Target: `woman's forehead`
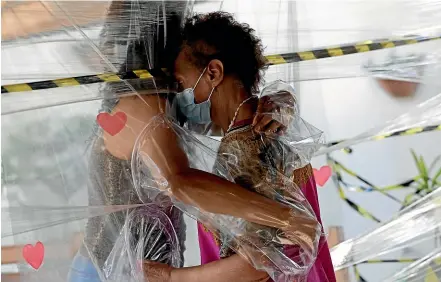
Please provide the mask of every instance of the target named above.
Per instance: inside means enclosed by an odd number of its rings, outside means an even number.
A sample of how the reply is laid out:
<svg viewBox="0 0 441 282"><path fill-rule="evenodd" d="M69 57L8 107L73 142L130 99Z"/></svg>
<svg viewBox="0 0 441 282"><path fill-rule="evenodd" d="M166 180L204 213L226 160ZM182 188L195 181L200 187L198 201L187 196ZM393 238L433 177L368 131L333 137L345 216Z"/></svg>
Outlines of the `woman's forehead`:
<svg viewBox="0 0 441 282"><path fill-rule="evenodd" d="M182 74L189 71L194 70L194 66L191 64L187 54L185 50L182 50L179 54L175 62L175 73L178 74Z"/></svg>

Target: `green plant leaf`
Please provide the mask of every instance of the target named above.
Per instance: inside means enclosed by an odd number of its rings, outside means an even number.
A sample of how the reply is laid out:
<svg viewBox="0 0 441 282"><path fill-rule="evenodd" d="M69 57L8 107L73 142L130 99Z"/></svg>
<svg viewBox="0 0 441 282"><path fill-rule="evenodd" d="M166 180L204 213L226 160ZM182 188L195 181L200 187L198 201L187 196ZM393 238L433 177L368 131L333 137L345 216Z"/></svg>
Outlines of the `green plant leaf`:
<svg viewBox="0 0 441 282"><path fill-rule="evenodd" d="M419 165L419 161L417 156L414 150L412 149L411 148L411 153L414 160L415 164L417 167L419 174L421 175L423 174L421 170Z"/></svg>
<svg viewBox="0 0 441 282"><path fill-rule="evenodd" d="M411 149L411 152L413 157L416 164L421 177L422 178L424 187L420 187L423 188L420 190L426 190L430 189L429 182L429 177L426 165L422 156L418 157L413 149Z"/></svg>
<svg viewBox="0 0 441 282"><path fill-rule="evenodd" d="M432 183L434 183L436 185L438 182L438 178L440 178L441 176L441 167L435 175L433 179L432 178Z"/></svg>

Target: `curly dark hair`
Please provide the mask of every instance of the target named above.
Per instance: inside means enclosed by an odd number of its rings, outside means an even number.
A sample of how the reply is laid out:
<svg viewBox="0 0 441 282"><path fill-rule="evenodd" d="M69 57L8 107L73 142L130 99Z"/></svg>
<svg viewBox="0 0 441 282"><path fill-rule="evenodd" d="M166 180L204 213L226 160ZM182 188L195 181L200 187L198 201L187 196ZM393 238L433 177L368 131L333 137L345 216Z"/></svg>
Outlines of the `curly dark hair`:
<svg viewBox="0 0 441 282"><path fill-rule="evenodd" d="M197 67L202 69L207 66L210 60L217 59L223 63L225 74L235 76L240 81L247 92L251 94L257 93L265 70L266 70L267 62L263 54L263 47L260 39L254 34L254 30L247 24L237 22L231 14L224 12L212 12L207 14L199 14L187 19L183 29L183 50L186 50L190 61Z"/></svg>

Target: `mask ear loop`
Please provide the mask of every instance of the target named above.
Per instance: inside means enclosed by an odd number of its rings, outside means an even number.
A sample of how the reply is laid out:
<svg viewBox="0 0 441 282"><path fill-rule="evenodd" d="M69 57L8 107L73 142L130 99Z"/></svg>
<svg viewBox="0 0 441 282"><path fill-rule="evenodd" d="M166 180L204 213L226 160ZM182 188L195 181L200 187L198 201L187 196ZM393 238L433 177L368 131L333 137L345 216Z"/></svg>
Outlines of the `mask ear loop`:
<svg viewBox="0 0 441 282"><path fill-rule="evenodd" d="M207 68L206 66L203 71L197 81L194 87L193 86L193 91L194 91L202 77L205 72Z"/></svg>
<svg viewBox="0 0 441 282"><path fill-rule="evenodd" d="M210 101L212 95L214 91L215 87L213 87L207 100L208 101Z"/></svg>

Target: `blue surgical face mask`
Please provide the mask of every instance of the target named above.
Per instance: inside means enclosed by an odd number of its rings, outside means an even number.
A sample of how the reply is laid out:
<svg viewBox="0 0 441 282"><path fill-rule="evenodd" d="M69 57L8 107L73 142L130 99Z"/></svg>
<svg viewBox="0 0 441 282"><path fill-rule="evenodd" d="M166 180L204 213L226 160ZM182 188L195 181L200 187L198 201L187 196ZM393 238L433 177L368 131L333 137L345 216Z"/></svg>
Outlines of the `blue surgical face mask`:
<svg viewBox="0 0 441 282"><path fill-rule="evenodd" d="M194 95L194 91L197 85L205 72L206 68L205 68L193 88L188 88L181 92L176 95L176 100L179 107L182 113L186 116L189 121L199 124L207 124L211 122L211 105L210 98L214 90L214 86L207 100L203 102L196 104Z"/></svg>

